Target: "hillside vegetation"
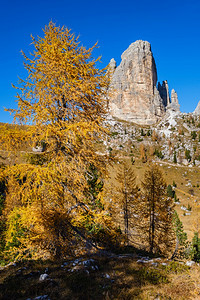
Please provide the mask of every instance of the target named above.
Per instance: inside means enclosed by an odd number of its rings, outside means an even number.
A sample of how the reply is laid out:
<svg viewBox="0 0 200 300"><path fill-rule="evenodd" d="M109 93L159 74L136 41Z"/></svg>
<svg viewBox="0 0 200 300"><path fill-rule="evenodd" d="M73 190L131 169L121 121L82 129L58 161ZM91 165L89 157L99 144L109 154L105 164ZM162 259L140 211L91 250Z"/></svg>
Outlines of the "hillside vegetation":
<svg viewBox="0 0 200 300"><path fill-rule="evenodd" d="M199 208L200 182L199 175L200 155L199 151L200 137L200 118L191 114L179 114L169 109L161 123L150 126L142 126L110 118L107 109L107 101L110 78L110 68L99 70L96 65L100 58L96 60L92 59L92 52L96 45L89 49L79 45L78 38L65 27L60 28L51 22L44 29L44 37L32 38L35 50L29 58L23 52L25 67L29 75L25 80L20 80L17 97L18 101L18 109L9 111L13 114L15 125L0 124L0 241L1 287L0 298L5 299L78 299L182 299L187 294L188 299L198 297L200 293L198 282L200 254L199 221Z"/></svg>

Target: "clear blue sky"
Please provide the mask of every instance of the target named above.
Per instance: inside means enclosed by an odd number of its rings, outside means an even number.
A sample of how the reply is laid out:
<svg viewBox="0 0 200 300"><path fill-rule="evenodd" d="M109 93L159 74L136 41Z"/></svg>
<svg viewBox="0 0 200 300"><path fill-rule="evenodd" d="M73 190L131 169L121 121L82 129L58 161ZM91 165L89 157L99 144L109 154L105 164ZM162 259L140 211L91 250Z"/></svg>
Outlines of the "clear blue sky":
<svg viewBox="0 0 200 300"><path fill-rule="evenodd" d="M200 0L174 0L167 1L133 0L115 1L103 0L99 1L81 0L37 0L31 1L25 0L11 1L0 0L0 13L1 42L0 53L0 122L11 122L12 120L8 113L3 111L3 107L16 108L15 97L16 91L11 87L11 83L17 84L18 76L22 78L27 77L23 65L23 59L20 53L21 48L27 54L32 49L30 45L31 41L30 34L42 36L42 29L51 20L58 25L64 25L69 28L77 35L79 34L81 43L87 47L91 46L98 40L99 48L93 53L96 57L102 54L102 67L106 66L113 56L119 65L122 52L133 42L139 39L150 41L156 63L159 81L167 79L171 90L173 88L177 91L182 112L192 112L200 99Z"/></svg>

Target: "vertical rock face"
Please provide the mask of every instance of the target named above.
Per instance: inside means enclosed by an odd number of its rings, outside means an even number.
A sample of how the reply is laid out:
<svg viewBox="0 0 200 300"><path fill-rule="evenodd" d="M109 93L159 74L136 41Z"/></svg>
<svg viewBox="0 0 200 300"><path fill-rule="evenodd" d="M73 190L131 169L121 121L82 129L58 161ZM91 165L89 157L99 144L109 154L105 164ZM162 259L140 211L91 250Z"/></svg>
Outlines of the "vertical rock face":
<svg viewBox="0 0 200 300"><path fill-rule="evenodd" d="M140 40L131 44L127 50L122 54L121 58L122 60L119 66L116 69L116 63L114 59L112 59L109 65L112 71L111 90L111 95L109 103L110 114L113 116L123 120L131 121L140 124L151 124L157 121L165 114L166 108L170 103L169 91L167 81L164 81L162 85L158 84L158 89L156 88L157 80L157 71L153 55L151 50L151 46L149 42Z"/></svg>
<svg viewBox="0 0 200 300"><path fill-rule="evenodd" d="M175 103L178 104L178 98L177 94L174 89L172 89L171 94L171 103Z"/></svg>
<svg viewBox="0 0 200 300"><path fill-rule="evenodd" d="M163 99L163 103L165 107L166 106L170 104L170 100L169 93L168 83L166 79L164 82L163 80L162 86L159 82L158 85L158 90L162 99Z"/></svg>
<svg viewBox="0 0 200 300"><path fill-rule="evenodd" d="M174 89L172 89L171 94L171 102L168 106L167 108L175 111L180 111L180 106L178 101L178 97L177 94Z"/></svg>
<svg viewBox="0 0 200 300"><path fill-rule="evenodd" d="M199 101L197 106L193 113L197 115L200 115L200 101Z"/></svg>

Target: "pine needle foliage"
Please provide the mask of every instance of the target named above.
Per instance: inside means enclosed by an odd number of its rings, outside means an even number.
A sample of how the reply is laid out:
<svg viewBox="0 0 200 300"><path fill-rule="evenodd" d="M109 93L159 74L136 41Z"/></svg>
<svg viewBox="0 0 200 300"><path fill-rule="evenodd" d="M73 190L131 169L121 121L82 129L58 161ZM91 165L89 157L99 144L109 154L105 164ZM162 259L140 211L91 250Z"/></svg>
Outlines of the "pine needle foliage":
<svg viewBox="0 0 200 300"><path fill-rule="evenodd" d="M176 245L175 250L172 256L172 258L176 257L180 257L182 258L186 256L186 248L188 243L187 238L187 234L188 233L184 232L183 225L179 218L178 214L175 210L174 212L173 219L173 223L174 229L176 236Z"/></svg>
<svg viewBox="0 0 200 300"><path fill-rule="evenodd" d="M174 245L175 239L172 222L174 204L171 198L167 196L166 184L161 171L160 170L157 165L152 164L149 168L145 173L143 182L142 183L143 195L141 205L141 211L144 218L144 223L143 227L148 237L149 243L149 251L153 253L154 252L166 254L169 253Z"/></svg>
<svg viewBox="0 0 200 300"><path fill-rule="evenodd" d="M115 202L116 208L119 207L119 212L122 211L123 215L124 227L124 231L127 245L128 244L131 237L131 232L134 228L135 219L134 216L139 208L137 207L139 194L138 188L136 184L136 178L133 170L131 165L126 161L123 161L119 166L117 171L116 178L116 187Z"/></svg>
<svg viewBox="0 0 200 300"><path fill-rule="evenodd" d="M8 257L22 257L27 253L33 257L38 256L46 251L52 256L59 257L74 250L79 242L87 241L88 233L85 222L85 218L90 218L94 229L97 222L111 236L115 236L113 227L103 205L94 208L88 205L88 200L86 196L90 191L86 174L90 171L90 167L94 166L103 176L107 160L96 153L95 142L97 138L103 139L108 130L102 125L106 111L106 96L109 83L109 77L106 69L99 70L95 65L101 58L93 59L92 52L96 45L88 49L80 45L79 39L68 29L64 27L57 27L52 21L45 28L43 37L32 38L32 43L35 49L29 57L22 51L25 61L24 66L28 73L26 80L20 79L17 97L18 109L8 109L13 114L16 125L12 128L6 127L0 131L0 141L8 150L17 151L28 145L31 149L36 146L45 144L41 158L30 153L27 158L27 163L11 165L4 170L0 176L6 180L6 197L4 213L7 220L6 243Z"/></svg>

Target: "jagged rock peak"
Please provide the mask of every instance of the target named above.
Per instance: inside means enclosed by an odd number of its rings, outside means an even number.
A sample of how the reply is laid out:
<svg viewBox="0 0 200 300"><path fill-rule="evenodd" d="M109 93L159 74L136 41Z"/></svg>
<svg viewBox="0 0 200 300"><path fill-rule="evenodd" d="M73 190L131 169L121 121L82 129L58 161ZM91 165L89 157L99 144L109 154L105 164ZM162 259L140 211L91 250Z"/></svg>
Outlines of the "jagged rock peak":
<svg viewBox="0 0 200 300"><path fill-rule="evenodd" d="M148 53L148 52L152 53L151 50L151 46L149 42L148 41L138 40L130 44L128 48L122 53L121 58L122 60L127 57L134 52L145 53L143 52Z"/></svg>
<svg viewBox="0 0 200 300"><path fill-rule="evenodd" d="M112 58L109 63L108 68L109 66L110 72L114 73L113 72L115 71L116 67L116 62L114 58Z"/></svg>
<svg viewBox="0 0 200 300"><path fill-rule="evenodd" d="M197 115L200 115L200 101L199 101L196 108L193 113Z"/></svg>
<svg viewBox="0 0 200 300"><path fill-rule="evenodd" d="M178 98L177 94L174 89L172 89L171 94L171 103L177 103L178 105Z"/></svg>
<svg viewBox="0 0 200 300"><path fill-rule="evenodd" d="M151 48L150 42L138 40L130 45L127 50L125 50L121 56L122 60L119 66L115 70L111 82L111 88L113 88L113 94L111 97L109 105L110 107L110 114L115 117L125 120L135 122L139 124L151 124L156 122L165 112L165 106L161 97L156 87L157 79L157 70Z"/></svg>
<svg viewBox="0 0 200 300"><path fill-rule="evenodd" d="M178 101L178 97L177 94L174 89L172 89L171 94L171 102L168 104L167 109L168 110L172 110L176 112L180 112L180 106Z"/></svg>
<svg viewBox="0 0 200 300"><path fill-rule="evenodd" d="M156 87L157 81L157 71L155 61L151 49L150 42L139 40L130 45L121 55L121 63L117 68L115 61L111 60L110 65L113 70L110 89L112 97L111 95L109 102L109 107L111 116L120 119L137 123L143 125L148 124L152 124L160 120L165 114L168 109L179 111L178 97L174 89L172 92L172 101L170 100L168 83L165 79L162 84L158 83L158 88Z"/></svg>

